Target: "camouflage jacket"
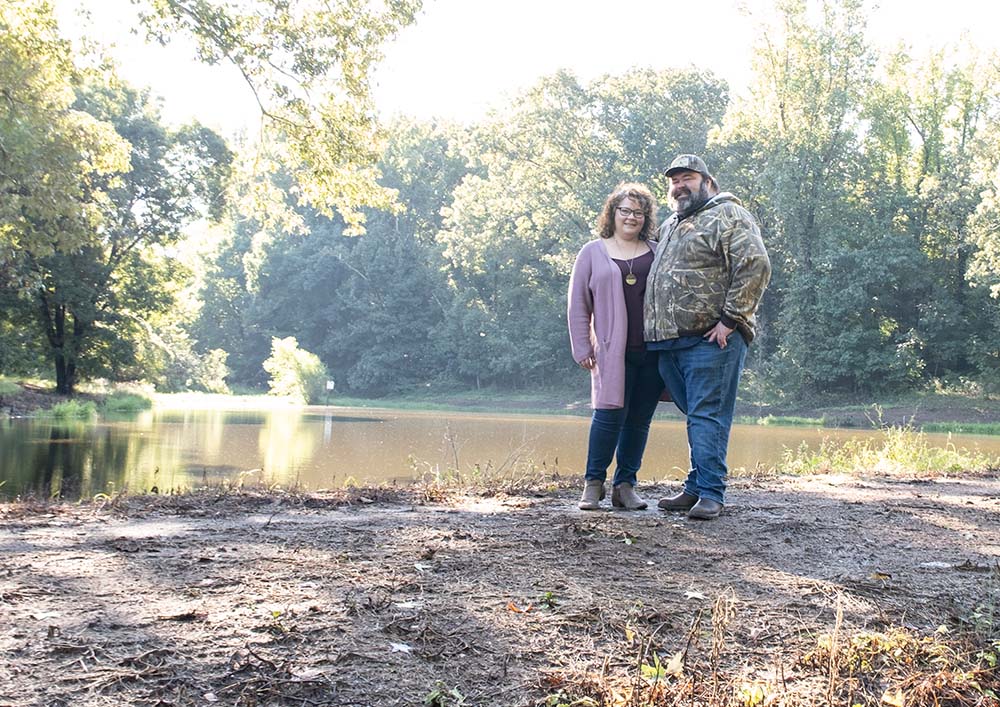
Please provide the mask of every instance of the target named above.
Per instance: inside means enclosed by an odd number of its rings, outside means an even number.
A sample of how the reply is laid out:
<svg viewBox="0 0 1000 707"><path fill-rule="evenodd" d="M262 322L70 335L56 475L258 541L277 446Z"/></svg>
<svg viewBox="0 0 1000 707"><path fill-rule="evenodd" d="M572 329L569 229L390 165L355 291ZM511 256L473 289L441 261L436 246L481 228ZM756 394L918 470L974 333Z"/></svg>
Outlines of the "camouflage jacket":
<svg viewBox="0 0 1000 707"><path fill-rule="evenodd" d="M658 341L705 333L721 320L725 325L739 330L749 344L755 333L755 311L770 278L770 262L755 220L734 195L724 192L710 199L701 209L679 221L675 213L661 226L659 244L647 283L644 305L644 327L646 341Z"/></svg>

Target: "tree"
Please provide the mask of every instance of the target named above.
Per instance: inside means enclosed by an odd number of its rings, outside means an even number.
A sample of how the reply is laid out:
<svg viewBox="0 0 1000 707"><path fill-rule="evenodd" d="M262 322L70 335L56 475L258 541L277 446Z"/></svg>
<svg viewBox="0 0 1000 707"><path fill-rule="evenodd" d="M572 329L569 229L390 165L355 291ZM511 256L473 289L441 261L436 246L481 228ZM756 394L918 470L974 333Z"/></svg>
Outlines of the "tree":
<svg viewBox="0 0 1000 707"><path fill-rule="evenodd" d="M703 149L710 129L721 119L727 97L725 84L708 75L692 72L634 71L624 75L605 77L585 86L565 71L545 78L476 131L470 151L476 168L456 189L438 240L444 245L452 297L440 334L453 374L468 382L516 387L557 382L574 374L565 327L565 290L575 254L591 236L595 219L608 193L622 180L637 180L663 186L662 169L676 153Z"/></svg>
<svg viewBox="0 0 1000 707"><path fill-rule="evenodd" d="M434 333L443 316L446 300L440 248L433 239L441 225L441 208L466 170L466 159L460 152L453 127L403 121L387 126L386 149L377 166L387 187L399 191L403 212L367 211L368 229L364 238L347 237L345 224L295 205L289 194L282 195L297 218L291 230L280 224L237 223L234 235L213 259L202 294L204 305L195 332L200 347L228 350L235 380L254 385L271 337L296 336L302 345L323 358L343 390L377 396L440 379L440 356Z"/></svg>
<svg viewBox="0 0 1000 707"><path fill-rule="evenodd" d="M90 82L80 88L76 107L111 125L132 148L129 172L92 181L101 215L101 227L81 236L81 245L72 249L59 248L49 255L28 255L20 270L24 279L37 284L31 289L32 307L48 343L55 370L58 393L71 394L83 368L92 374L116 375L143 374L133 367L139 342L150 333L147 318L172 303L175 281L184 275L166 249L177 243L186 224L206 211L216 211L221 190L230 152L218 136L198 125L171 132L162 126L146 94L119 84Z"/></svg>
<svg viewBox="0 0 1000 707"><path fill-rule="evenodd" d="M134 0L141 8L141 18L151 38L165 44L181 33L196 39L199 59L207 63L229 62L239 69L262 110L262 155L255 162L263 172L291 174L295 180L300 204L309 204L329 216L335 208L351 232L361 232L364 220L362 206L388 208L392 202L392 193L379 185L373 165L379 154L380 133L370 95L370 73L381 56L381 45L413 21L422 4L420 0L390 0L376 4L361 0L340 0L318 3L307 0L246 0L240 3L207 2L203 0Z"/></svg>
<svg viewBox="0 0 1000 707"><path fill-rule="evenodd" d="M129 145L110 124L76 107L73 86L80 79L67 43L60 38L49 4L32 0L14 0L0 5L0 285L20 292L37 286L24 269L14 269L19 260L29 255L41 257L82 245L94 229L102 227L101 195L94 183L128 169Z"/></svg>
<svg viewBox="0 0 1000 707"><path fill-rule="evenodd" d="M733 105L711 149L720 156L719 172L760 218L775 272L760 313L765 333L759 346L778 376L793 393L858 389L862 385L897 382L909 374L910 359L892 344L896 326L881 313L876 294L902 276L875 255L899 250L885 239L884 222L870 223L869 213L858 207L854 185L865 182L867 164L858 150L859 109L872 84L876 57L864 40L865 21L860 1L818 2L819 16L812 20L805 0L787 0L777 3L774 20L762 30L755 61L754 85L749 97Z"/></svg>

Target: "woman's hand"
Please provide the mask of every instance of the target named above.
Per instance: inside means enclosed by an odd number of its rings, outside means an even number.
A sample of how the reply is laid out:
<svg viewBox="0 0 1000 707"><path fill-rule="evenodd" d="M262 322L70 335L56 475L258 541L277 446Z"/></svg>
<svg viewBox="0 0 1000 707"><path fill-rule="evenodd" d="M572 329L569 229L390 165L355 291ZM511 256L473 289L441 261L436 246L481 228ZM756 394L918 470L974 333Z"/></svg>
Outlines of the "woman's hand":
<svg viewBox="0 0 1000 707"><path fill-rule="evenodd" d="M596 360L594 355L591 355L580 361L579 365L584 368L588 370L592 370L596 365Z"/></svg>

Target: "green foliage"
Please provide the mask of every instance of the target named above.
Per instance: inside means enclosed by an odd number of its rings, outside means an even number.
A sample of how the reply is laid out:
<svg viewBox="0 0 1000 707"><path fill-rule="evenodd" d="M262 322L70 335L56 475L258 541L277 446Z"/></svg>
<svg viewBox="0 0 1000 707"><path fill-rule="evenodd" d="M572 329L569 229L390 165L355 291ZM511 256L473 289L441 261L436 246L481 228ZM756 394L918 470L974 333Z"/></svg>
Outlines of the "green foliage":
<svg viewBox="0 0 1000 707"><path fill-rule="evenodd" d="M0 396L10 396L21 392L21 388L15 381L0 375Z"/></svg>
<svg viewBox="0 0 1000 707"><path fill-rule="evenodd" d="M0 167L0 283L19 291L32 286L32 280L7 274L4 269L27 255L43 256L61 248L72 248L83 243L90 231L104 221L101 209L103 194L90 188L92 180L127 171L129 147L109 123L74 106L74 84L80 79L68 43L60 38L50 4L30 0L14 0L0 5L0 85L5 99L0 102L0 144L2 148Z"/></svg>
<svg viewBox="0 0 1000 707"><path fill-rule="evenodd" d="M424 707L466 707L469 703L466 698L460 691L458 687L449 688L446 683L439 680L435 687L424 697L423 702Z"/></svg>
<svg viewBox="0 0 1000 707"><path fill-rule="evenodd" d="M938 423L926 423L921 426L922 431L929 433L942 433L942 432L962 434L1000 435L1000 423L982 423L960 422L942 422Z"/></svg>
<svg viewBox="0 0 1000 707"><path fill-rule="evenodd" d="M58 248L47 255L30 255L20 261L17 273L23 281L35 283L18 304L22 319L33 318L37 333L47 341L60 393L71 393L81 373L121 378L140 378L145 371L136 366L140 349L150 341L158 341L147 320L173 303L174 281L186 276L179 264L163 251L179 241L182 227L203 213L218 196L214 191L228 168L228 152L213 133L195 126L174 132L163 127L147 95L113 81L90 81L77 88L77 107L114 128L131 147L131 168L127 173L89 180L106 226L88 233L74 249Z"/></svg>
<svg viewBox="0 0 1000 707"><path fill-rule="evenodd" d="M605 197L624 176L662 185L661 170L677 150L701 149L711 128L722 118L726 97L725 85L710 76L692 72L635 71L621 76L608 76L585 86L565 71L545 78L474 132L470 151L476 168L455 188L438 240L442 244L451 294L439 336L455 376L478 387L502 382L507 387L536 386L544 382L576 380L565 331L565 288L577 250L592 237L593 225Z"/></svg>
<svg viewBox="0 0 1000 707"><path fill-rule="evenodd" d="M124 393L118 392L107 397L103 402L101 406L104 413L134 413L152 408L152 400L144 396L132 393Z"/></svg>
<svg viewBox="0 0 1000 707"><path fill-rule="evenodd" d="M0 371L29 375L54 365L59 390L70 391L81 376L147 379L163 390L225 391L232 385L263 388L272 339L293 338L327 364L341 391L370 397L475 388L486 391L586 388L566 349L565 288L575 252L588 239L604 196L622 179L645 181L665 200L664 166L677 152L702 152L720 181L758 215L774 267L745 381L753 399L784 403L823 396L855 397L971 380L979 396L1000 392L1000 63L967 47L912 56L904 49L879 53L865 39L865 7L859 0L783 1L762 13L753 90L731 103L726 84L705 72L636 70L584 83L565 71L547 77L471 128L401 119L380 126L372 109L368 78L384 43L415 18L419 0L386 3L264 0L226 4L171 0L137 0L146 30L159 41L191 36L203 60L233 62L257 94L263 115L263 138L235 156L218 136L199 125L167 130L148 95L120 84L112 67L88 59L79 70L45 3L14 0L0 11L0 130ZM185 227L203 216L222 223L200 242L184 235Z"/></svg>
<svg viewBox="0 0 1000 707"><path fill-rule="evenodd" d="M93 401L87 400L72 399L64 402L58 403L43 414L57 419L68 420L91 420L97 416L97 406Z"/></svg>
<svg viewBox="0 0 1000 707"><path fill-rule="evenodd" d="M236 66L252 90L260 106L263 132L261 149L248 160L248 172L265 178L258 189L248 191L246 204L264 215L282 205L273 198L276 184L271 178L285 173L294 176L299 203L311 205L329 216L335 208L353 233L362 230L364 219L360 206L390 207L393 193L377 183L377 172L371 167L378 154L380 133L370 95L370 73L381 56L381 47L403 27L413 22L422 4L419 0L396 0L386 3L371 3L366 0L339 0L317 4L308 0L250 0L240 3L207 3L190 0L138 0L144 25L152 39L165 43L178 36L191 36L197 43L199 58L207 63L229 62Z"/></svg>
<svg viewBox="0 0 1000 707"><path fill-rule="evenodd" d="M317 356L298 347L298 343L293 336L282 339L273 338L271 355L262 365L270 376L269 383L271 395L289 396L306 403L315 403L320 401L325 392L325 386L328 376L326 368Z"/></svg>
<svg viewBox="0 0 1000 707"><path fill-rule="evenodd" d="M769 415L756 419L756 424L764 426L770 426L772 425L783 426L825 427L826 422L825 418L810 418L791 416L778 416Z"/></svg>
<svg viewBox="0 0 1000 707"><path fill-rule="evenodd" d="M228 354L220 349L211 349L201 360L196 373L195 381L196 387L209 393L226 394L231 392L225 380L230 373L227 363Z"/></svg>
<svg viewBox="0 0 1000 707"><path fill-rule="evenodd" d="M781 470L788 473L835 473L901 475L924 474L951 474L987 471L1000 468L1000 459L995 459L976 451L957 448L951 444L941 447L931 445L924 433L908 425L887 427L870 439L855 439L839 442L825 438L818 450L812 450L806 442L796 449L784 449Z"/></svg>

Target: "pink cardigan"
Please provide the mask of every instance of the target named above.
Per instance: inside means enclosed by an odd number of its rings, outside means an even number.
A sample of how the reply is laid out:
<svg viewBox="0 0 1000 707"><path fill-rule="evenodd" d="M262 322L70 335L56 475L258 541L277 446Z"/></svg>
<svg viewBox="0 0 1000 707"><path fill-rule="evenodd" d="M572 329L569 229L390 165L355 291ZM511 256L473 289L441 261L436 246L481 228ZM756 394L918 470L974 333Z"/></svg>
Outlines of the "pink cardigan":
<svg viewBox="0 0 1000 707"><path fill-rule="evenodd" d="M620 408L624 405L625 357L627 333L627 318L621 272L609 255L601 240L594 240L584 245L576 259L569 284L567 316L573 358L578 364L593 353L598 364L591 370L592 386L592 407L596 409ZM648 245L655 251L656 243L649 241Z"/></svg>

